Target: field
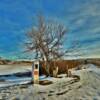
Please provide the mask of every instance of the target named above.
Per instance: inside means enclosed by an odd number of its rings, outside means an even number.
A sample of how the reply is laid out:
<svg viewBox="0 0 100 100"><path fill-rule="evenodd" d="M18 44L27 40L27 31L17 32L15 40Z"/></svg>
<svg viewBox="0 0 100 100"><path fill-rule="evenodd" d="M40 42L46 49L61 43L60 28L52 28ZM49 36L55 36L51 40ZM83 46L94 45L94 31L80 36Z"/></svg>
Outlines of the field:
<svg viewBox="0 0 100 100"><path fill-rule="evenodd" d="M4 64L0 65L0 99L3 100L43 100L100 100L100 71L99 60L95 59L96 60L91 59L85 60L80 59L82 60L66 61L64 61L62 66L60 66L59 68L62 73L59 73L58 78L49 77L45 77L45 75L41 76L40 75L40 80L44 81L45 82L48 80L52 84L40 85L35 84L34 86L31 82L32 82L31 72L32 70L32 62L31 62L27 64L25 62L23 63L18 63L18 62L14 64L8 63L10 64ZM65 68L63 66L64 66L64 62L71 67L70 68L72 75L71 77L67 77L65 73L63 73ZM61 63L59 62L60 64L58 65L61 65Z"/></svg>

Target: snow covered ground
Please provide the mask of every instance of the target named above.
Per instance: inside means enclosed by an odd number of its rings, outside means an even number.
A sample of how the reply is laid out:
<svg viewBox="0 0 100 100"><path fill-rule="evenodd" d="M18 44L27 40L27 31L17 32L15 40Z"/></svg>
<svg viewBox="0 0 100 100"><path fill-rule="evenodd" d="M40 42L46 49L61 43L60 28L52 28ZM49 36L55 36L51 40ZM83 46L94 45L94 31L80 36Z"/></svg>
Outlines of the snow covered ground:
<svg viewBox="0 0 100 100"><path fill-rule="evenodd" d="M18 64L14 65L0 65L0 75L4 75L16 73L21 72L28 72L32 70L32 67L30 66L26 66Z"/></svg>
<svg viewBox="0 0 100 100"><path fill-rule="evenodd" d="M2 87L6 87L20 84L24 84L28 83L32 81L32 77L31 76L27 76L23 77L25 76L20 77L22 76L18 77L14 74L18 73L16 74L21 73L21 74L24 73L30 72L31 74L32 68L31 66L20 66L19 68L19 65L0 65L0 89ZM40 80L43 80L45 77L46 76L40 76Z"/></svg>
<svg viewBox="0 0 100 100"><path fill-rule="evenodd" d="M30 81L31 79L31 77L17 77L12 74L18 73L27 72L31 71L31 66L20 66L19 68L19 65L0 65L0 87L12 86L13 85L26 83ZM7 75L9 76L4 76Z"/></svg>
<svg viewBox="0 0 100 100"><path fill-rule="evenodd" d="M43 100L44 97L47 100L100 100L100 69L96 67L97 66L90 64L86 64L88 65L83 65L81 66L85 68L86 69L78 70L72 70L72 72L74 75L78 75L80 76L80 80L77 82L73 82L73 79L64 77L65 78L58 79L54 79L53 77L54 84L48 85L50 86L45 86L35 85L32 90L32 86L31 89L29 88L30 91L33 91L34 89L34 92L30 92L32 93L33 93L29 98L30 93L27 96L27 98L27 99L32 100L33 97L34 99L35 100Z"/></svg>
<svg viewBox="0 0 100 100"><path fill-rule="evenodd" d="M24 91L21 87L20 91L16 89L16 88L12 86L10 90L10 88L5 90L5 94L7 90L8 91L11 93L7 96L7 100L13 100L13 98L15 98L21 100L100 100L100 68L99 68L92 64L88 64L86 65L82 65L83 69L84 67L85 69L78 70L72 69L72 74L80 76L80 80L76 81L75 82L73 78L69 78L65 76L67 75L60 75L64 77L62 78L55 78L49 77L45 80L49 80L53 82L53 84L47 85L46 86L40 85L30 85L26 87L28 88L24 88ZM31 80L28 78L14 78L13 76L11 80L11 78L6 81L12 82L12 80L16 83L16 81L17 79L21 83L26 82ZM43 77L42 75L42 80L45 79L44 75ZM14 92L11 91L15 91L15 95ZM1 92L1 94L3 90L4 91L3 89ZM16 80L14 80L12 79L16 79ZM23 69L19 70L20 71ZM24 70L26 70L25 68ZM2 94L1 95L2 97Z"/></svg>

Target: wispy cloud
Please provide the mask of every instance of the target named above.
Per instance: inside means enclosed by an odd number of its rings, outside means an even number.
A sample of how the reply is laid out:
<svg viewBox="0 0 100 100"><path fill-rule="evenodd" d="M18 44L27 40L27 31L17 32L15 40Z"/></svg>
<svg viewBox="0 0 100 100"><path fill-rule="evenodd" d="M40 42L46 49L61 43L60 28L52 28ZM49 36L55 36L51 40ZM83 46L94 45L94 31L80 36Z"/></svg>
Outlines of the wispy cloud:
<svg viewBox="0 0 100 100"><path fill-rule="evenodd" d="M99 47L100 41L100 0L45 0L45 2L41 0L30 0L30 2L27 0L1 0L0 3L0 55L3 54L11 56L17 56L16 53L21 54L18 52L22 51L20 49L19 42L24 40L24 34L35 22L36 24L36 20L34 16L39 12L43 12L44 16L47 18L55 19L59 22L64 23L65 26L68 27L68 36L66 40L66 47L70 47L74 42L74 41L78 41L81 46L79 47L77 51L81 51L79 53L84 55L85 54L88 56L96 55L100 56L99 52L100 46Z"/></svg>

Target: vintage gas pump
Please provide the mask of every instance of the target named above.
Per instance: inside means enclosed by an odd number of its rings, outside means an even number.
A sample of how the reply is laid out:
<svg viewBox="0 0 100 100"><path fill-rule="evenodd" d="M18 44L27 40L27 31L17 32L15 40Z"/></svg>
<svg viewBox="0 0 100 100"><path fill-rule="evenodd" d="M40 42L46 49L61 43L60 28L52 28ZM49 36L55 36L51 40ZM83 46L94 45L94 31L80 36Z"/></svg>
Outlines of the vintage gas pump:
<svg viewBox="0 0 100 100"><path fill-rule="evenodd" d="M33 83L35 84L39 84L39 61L34 61L32 68L32 75Z"/></svg>

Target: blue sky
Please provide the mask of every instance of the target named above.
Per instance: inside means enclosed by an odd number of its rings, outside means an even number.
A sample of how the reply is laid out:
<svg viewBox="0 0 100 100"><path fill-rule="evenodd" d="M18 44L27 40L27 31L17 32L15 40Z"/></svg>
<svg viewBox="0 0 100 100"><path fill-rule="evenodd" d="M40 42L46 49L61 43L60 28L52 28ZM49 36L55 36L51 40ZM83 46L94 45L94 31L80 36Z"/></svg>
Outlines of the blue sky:
<svg viewBox="0 0 100 100"><path fill-rule="evenodd" d="M21 43L23 42L24 38L24 33L28 31L34 24L36 20L36 15L40 12L48 19L52 19L58 21L56 22L62 23L69 29L68 34L66 44L67 47L71 46L74 42L75 41L77 41L80 45L80 47L71 54L72 56L75 54L80 54L82 58L83 57L99 57L100 59L100 0L0 0L0 56L6 58L14 59L23 58L29 58L31 54L29 54L29 57L21 52L23 49L20 44Z"/></svg>

